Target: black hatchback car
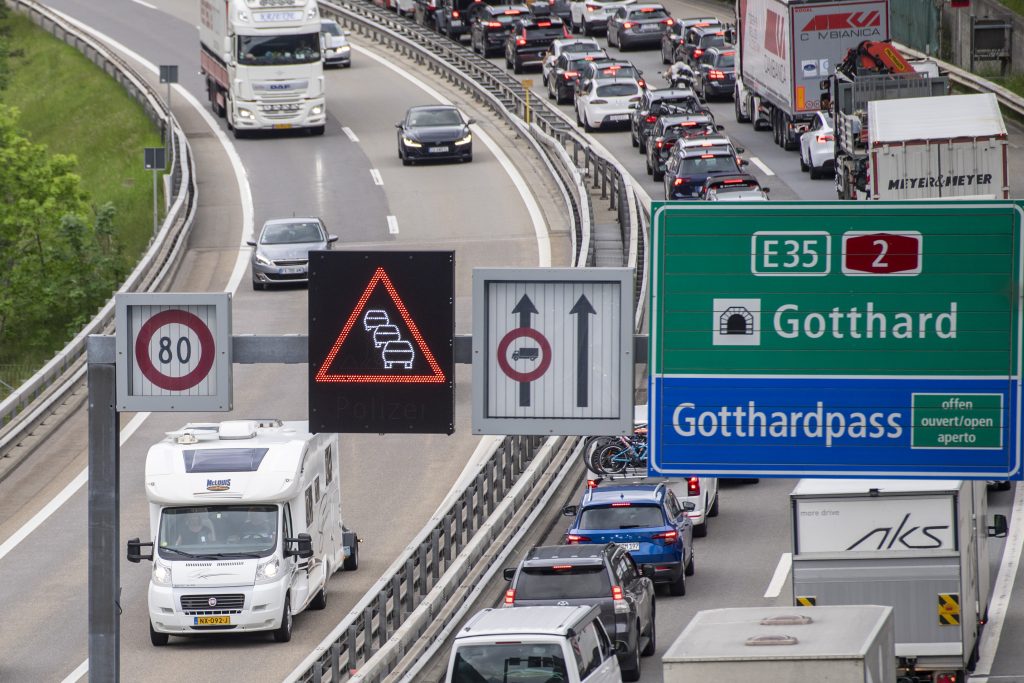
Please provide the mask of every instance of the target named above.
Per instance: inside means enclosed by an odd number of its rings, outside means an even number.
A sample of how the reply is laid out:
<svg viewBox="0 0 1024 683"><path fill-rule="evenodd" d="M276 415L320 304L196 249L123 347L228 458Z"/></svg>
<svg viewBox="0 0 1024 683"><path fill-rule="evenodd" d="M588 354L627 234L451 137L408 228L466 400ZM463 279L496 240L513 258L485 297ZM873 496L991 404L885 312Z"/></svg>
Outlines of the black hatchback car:
<svg viewBox="0 0 1024 683"><path fill-rule="evenodd" d="M638 106L633 112L631 119L631 142L634 147L639 147L639 152L644 153L651 128L663 114L698 113L705 109L693 91L685 88L665 88L656 90L645 90Z"/></svg>
<svg viewBox="0 0 1024 683"><path fill-rule="evenodd" d="M402 122L396 123L398 154L405 166L421 161L455 159L466 162L472 161L472 134L469 127L475 120L464 118L456 107L444 105L424 105L410 108Z"/></svg>
<svg viewBox="0 0 1024 683"><path fill-rule="evenodd" d="M503 49L509 30L516 19L529 14L529 7L524 5L504 5L484 6L477 11L470 30L470 41L473 51L486 56L498 53Z"/></svg>
<svg viewBox="0 0 1024 683"><path fill-rule="evenodd" d="M729 44L730 33L724 25L713 26L693 26L685 32L683 41L675 50L673 60L686 62L692 69L697 70L699 62L705 51L711 47L723 47Z"/></svg>
<svg viewBox="0 0 1024 683"><path fill-rule="evenodd" d="M503 607L554 605L599 605L602 624L614 641L624 643L625 647L618 655L624 681L637 681L640 676L640 657L653 655L656 647L655 616L655 589L651 576L656 572L653 565L641 570L625 547L616 543L533 547L517 567L504 569L504 578L511 582L503 601Z"/></svg>
<svg viewBox="0 0 1024 683"><path fill-rule="evenodd" d="M702 98L706 101L712 98L724 98L731 99L734 92L735 76L736 51L732 46L726 47L712 47L707 49L699 60L695 86Z"/></svg>
<svg viewBox="0 0 1024 683"><path fill-rule="evenodd" d="M590 62L607 59L607 54L602 50L601 52L581 53L564 53L559 56L548 80L548 93L549 99L555 99L558 104L563 104L572 102L574 96L576 83L582 71Z"/></svg>
<svg viewBox="0 0 1024 683"><path fill-rule="evenodd" d="M538 66L542 64L552 42L557 39L572 37L559 17L553 16L537 17L521 18L515 21L506 37L505 48L505 65L517 74L521 74L526 66Z"/></svg>
<svg viewBox="0 0 1024 683"><path fill-rule="evenodd" d="M721 21L713 17L690 17L686 18L676 18L672 25L667 25L661 36L661 42L660 53L663 64L670 64L673 60L676 48L683 44L687 30L693 27L700 27L719 26Z"/></svg>
<svg viewBox="0 0 1024 683"><path fill-rule="evenodd" d="M665 199L669 201L676 200L695 200L700 198L699 193L708 177L717 174L739 174L743 172L736 156L736 150L730 145L724 144L719 146L686 148L679 151L678 157L673 157L667 165L664 177Z"/></svg>

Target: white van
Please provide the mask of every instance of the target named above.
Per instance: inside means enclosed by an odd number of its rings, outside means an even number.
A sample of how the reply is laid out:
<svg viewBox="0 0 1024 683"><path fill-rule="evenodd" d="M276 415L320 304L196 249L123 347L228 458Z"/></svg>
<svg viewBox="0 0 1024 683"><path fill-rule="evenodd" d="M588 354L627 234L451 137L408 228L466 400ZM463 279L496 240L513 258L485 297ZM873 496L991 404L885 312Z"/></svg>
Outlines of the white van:
<svg viewBox="0 0 1024 683"><path fill-rule="evenodd" d="M186 425L148 449L145 472L152 541L128 540L128 561L153 560L148 596L151 644L165 646L170 636L270 631L279 643L291 639L293 616L307 609L325 609L327 602L327 581L336 570L358 568L358 538L342 525L337 434L309 434L307 423L275 420L244 420Z"/></svg>
<svg viewBox="0 0 1024 683"><path fill-rule="evenodd" d="M622 679L614 646L601 623L599 606L534 606L505 609L485 609L473 616L459 631L452 646L445 683L479 683L483 681L542 681L556 680L565 683L621 683Z"/></svg>

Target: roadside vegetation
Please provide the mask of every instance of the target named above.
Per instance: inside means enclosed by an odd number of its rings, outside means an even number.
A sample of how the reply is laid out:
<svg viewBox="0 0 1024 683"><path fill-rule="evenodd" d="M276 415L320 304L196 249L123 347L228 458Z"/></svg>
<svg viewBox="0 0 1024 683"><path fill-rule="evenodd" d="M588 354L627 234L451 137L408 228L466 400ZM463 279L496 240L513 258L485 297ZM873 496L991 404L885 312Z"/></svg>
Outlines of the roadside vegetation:
<svg viewBox="0 0 1024 683"><path fill-rule="evenodd" d="M116 289L147 246L152 230L152 181L143 167L143 148L161 146L160 134L134 100L112 79L77 52L0 3L0 315L0 398L26 379L79 331Z"/></svg>

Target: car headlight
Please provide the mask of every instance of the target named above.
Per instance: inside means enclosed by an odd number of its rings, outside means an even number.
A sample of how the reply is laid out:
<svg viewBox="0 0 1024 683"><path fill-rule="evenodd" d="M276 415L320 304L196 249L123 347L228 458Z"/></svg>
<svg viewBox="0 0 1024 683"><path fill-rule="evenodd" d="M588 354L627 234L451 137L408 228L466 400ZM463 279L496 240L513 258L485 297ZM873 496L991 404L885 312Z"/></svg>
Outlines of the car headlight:
<svg viewBox="0 0 1024 683"><path fill-rule="evenodd" d="M402 136L402 140L403 144L409 147L418 148L422 147L422 144L411 139L406 136Z"/></svg>
<svg viewBox="0 0 1024 683"><path fill-rule="evenodd" d="M255 117L253 112L249 110L244 108L240 108L238 112L240 118L245 119L254 120Z"/></svg>
<svg viewBox="0 0 1024 683"><path fill-rule="evenodd" d="M154 561L152 576L152 580L155 585L166 586L170 586L172 573L170 567L161 563L157 560Z"/></svg>
<svg viewBox="0 0 1024 683"><path fill-rule="evenodd" d="M349 53L351 49L350 46L346 45L338 47L336 51L341 54Z"/></svg>
<svg viewBox="0 0 1024 683"><path fill-rule="evenodd" d="M255 261L258 265L267 266L273 266L272 262L266 257L258 253L253 256Z"/></svg>
<svg viewBox="0 0 1024 683"><path fill-rule="evenodd" d="M467 132L466 136L458 140L453 144L458 145L464 145L468 144L472 142L472 134Z"/></svg>
<svg viewBox="0 0 1024 683"><path fill-rule="evenodd" d="M276 580L279 576L281 567L279 559L275 557L257 566L255 581L258 584L270 583Z"/></svg>
<svg viewBox="0 0 1024 683"><path fill-rule="evenodd" d="M338 51L334 48L326 48L325 50L325 54L333 54L337 52Z"/></svg>
<svg viewBox="0 0 1024 683"><path fill-rule="evenodd" d="M310 113L312 116L316 116L320 115L323 111L323 105L316 105L311 108Z"/></svg>

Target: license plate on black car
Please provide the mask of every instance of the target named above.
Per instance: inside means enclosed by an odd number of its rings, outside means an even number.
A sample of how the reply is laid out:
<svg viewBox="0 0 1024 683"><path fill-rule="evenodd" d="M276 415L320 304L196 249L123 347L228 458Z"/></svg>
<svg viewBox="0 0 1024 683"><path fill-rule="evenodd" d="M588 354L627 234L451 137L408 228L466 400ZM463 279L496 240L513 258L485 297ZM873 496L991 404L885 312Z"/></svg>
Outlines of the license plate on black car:
<svg viewBox="0 0 1024 683"><path fill-rule="evenodd" d="M448 146L440 146L438 147L432 147L428 148L428 153L443 153L448 151Z"/></svg>

